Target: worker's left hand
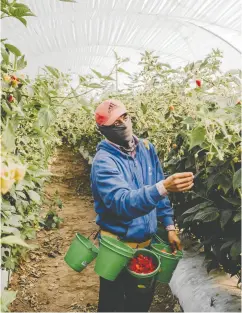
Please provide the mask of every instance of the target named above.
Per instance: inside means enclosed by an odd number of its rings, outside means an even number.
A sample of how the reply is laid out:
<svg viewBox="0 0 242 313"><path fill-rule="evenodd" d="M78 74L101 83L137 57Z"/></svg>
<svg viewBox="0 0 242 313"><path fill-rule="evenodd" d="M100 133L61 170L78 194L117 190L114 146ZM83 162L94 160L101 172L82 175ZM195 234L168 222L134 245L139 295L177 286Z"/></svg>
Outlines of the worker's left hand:
<svg viewBox="0 0 242 313"><path fill-rule="evenodd" d="M178 237L175 230L171 230L173 231L168 231L168 240L170 244L173 251L174 252L176 252L178 250L182 250L181 243L180 239Z"/></svg>

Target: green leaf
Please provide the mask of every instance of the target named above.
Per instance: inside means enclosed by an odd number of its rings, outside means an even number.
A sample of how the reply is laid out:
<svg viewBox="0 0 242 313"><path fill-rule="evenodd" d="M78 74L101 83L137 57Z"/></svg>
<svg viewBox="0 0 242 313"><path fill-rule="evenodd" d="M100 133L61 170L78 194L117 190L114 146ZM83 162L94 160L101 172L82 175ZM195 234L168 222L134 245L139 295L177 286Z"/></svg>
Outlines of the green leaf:
<svg viewBox="0 0 242 313"><path fill-rule="evenodd" d="M27 5L20 3L14 3L14 7L17 8L24 8L29 11L31 11L29 7Z"/></svg>
<svg viewBox="0 0 242 313"><path fill-rule="evenodd" d="M236 240L231 240L226 242L221 246L220 251L222 251L231 247L231 246L235 241Z"/></svg>
<svg viewBox="0 0 242 313"><path fill-rule="evenodd" d="M38 204L40 204L41 199L40 195L36 192L32 190L29 190L27 191L29 196L31 200Z"/></svg>
<svg viewBox="0 0 242 313"><path fill-rule="evenodd" d="M9 107L7 103L3 101L2 102L2 109L6 112L9 117L10 114L11 116L13 112L12 111Z"/></svg>
<svg viewBox="0 0 242 313"><path fill-rule="evenodd" d="M193 221L194 215L191 215L187 217L183 220L183 224L185 224Z"/></svg>
<svg viewBox="0 0 242 313"><path fill-rule="evenodd" d="M241 252L241 241L238 241L234 243L231 248L230 253L231 256L234 261L237 257L238 256L239 256Z"/></svg>
<svg viewBox="0 0 242 313"><path fill-rule="evenodd" d="M11 234L20 235L20 231L15 227L7 226L3 225L2 227L1 225L1 230L3 234Z"/></svg>
<svg viewBox="0 0 242 313"><path fill-rule="evenodd" d="M89 88L102 88L102 85L95 83L91 83L89 84L85 84L83 85Z"/></svg>
<svg viewBox="0 0 242 313"><path fill-rule="evenodd" d="M23 240L19 237L14 235L9 235L11 236L8 236L1 238L0 243L2 244L6 244L11 246L16 245L25 246L23 247L29 248L30 246Z"/></svg>
<svg viewBox="0 0 242 313"><path fill-rule="evenodd" d="M47 139L48 137L48 135L46 133L36 126L34 126L33 129L34 130L42 137Z"/></svg>
<svg viewBox="0 0 242 313"><path fill-rule="evenodd" d="M217 182L219 182L219 184L224 191L225 194L229 191L232 186L231 183L231 178L229 174L224 174L224 173L222 174L217 177L216 177Z"/></svg>
<svg viewBox="0 0 242 313"><path fill-rule="evenodd" d="M15 134L14 129L12 123L8 120L7 124L2 134L2 140L4 144L8 151L12 152L15 148Z"/></svg>
<svg viewBox="0 0 242 313"><path fill-rule="evenodd" d="M201 70L203 68L208 64L208 60L206 58L200 65L199 69Z"/></svg>
<svg viewBox="0 0 242 313"><path fill-rule="evenodd" d="M12 214L6 222L6 224L16 227L22 227L22 216L20 215L13 214L13 216Z"/></svg>
<svg viewBox="0 0 242 313"><path fill-rule="evenodd" d="M4 256L4 267L8 270L14 270L16 263L16 258L11 257L13 256L9 256L5 258Z"/></svg>
<svg viewBox="0 0 242 313"><path fill-rule="evenodd" d="M127 75L130 75L130 73L123 69L124 68L119 67L118 66L117 71L123 73Z"/></svg>
<svg viewBox="0 0 242 313"><path fill-rule="evenodd" d="M14 3L14 7L15 9L19 9L22 11L17 11L18 14L16 15L21 16L35 16L35 15L30 9L27 5L20 3ZM21 14L19 13L24 12Z"/></svg>
<svg viewBox="0 0 242 313"><path fill-rule="evenodd" d="M205 201L207 202L203 202L199 204L198 204L195 206L189 209L182 214L182 216L191 214L196 212L209 206L212 204L212 201Z"/></svg>
<svg viewBox="0 0 242 313"><path fill-rule="evenodd" d="M233 218L233 220L235 223L241 221L241 212L237 213Z"/></svg>
<svg viewBox="0 0 242 313"><path fill-rule="evenodd" d="M21 6L11 8L10 10L10 14L14 17L18 19L19 18L29 16L35 16L30 10L27 6L19 4Z"/></svg>
<svg viewBox="0 0 242 313"><path fill-rule="evenodd" d="M74 0L59 0L59 1L72 3L76 3L76 1Z"/></svg>
<svg viewBox="0 0 242 313"><path fill-rule="evenodd" d="M17 70L21 70L25 68L27 65L27 63L24 58L26 57L23 55L20 57L21 58L17 60Z"/></svg>
<svg viewBox="0 0 242 313"><path fill-rule="evenodd" d="M22 56L21 55L21 53L19 49L18 49L14 46L10 44L5 44L5 47L11 52L18 57Z"/></svg>
<svg viewBox="0 0 242 313"><path fill-rule="evenodd" d="M205 128L204 128L200 126L195 128L194 128L191 133L190 138L190 148L191 150L194 146L198 145L201 145L204 141L205 138L206 132Z"/></svg>
<svg viewBox="0 0 242 313"><path fill-rule="evenodd" d="M83 76L79 76L79 80L81 84L82 83L86 81L86 78Z"/></svg>
<svg viewBox="0 0 242 313"><path fill-rule="evenodd" d="M105 80L114 81L114 79L110 76L103 76L103 77Z"/></svg>
<svg viewBox="0 0 242 313"><path fill-rule="evenodd" d="M113 50L115 57L116 60L120 59L119 58L117 52L114 50Z"/></svg>
<svg viewBox="0 0 242 313"><path fill-rule="evenodd" d="M103 75L99 72L93 69L91 69L94 74L99 78L103 78Z"/></svg>
<svg viewBox="0 0 242 313"><path fill-rule="evenodd" d="M43 108L39 111L38 115L38 119L39 125L44 127L46 129L54 122L56 118L56 114L54 110Z"/></svg>
<svg viewBox="0 0 242 313"><path fill-rule="evenodd" d="M236 206L239 206L241 204L241 200L232 198L226 198L222 196L221 196L225 201Z"/></svg>
<svg viewBox="0 0 242 313"><path fill-rule="evenodd" d="M143 114L146 114L148 109L146 102L145 105L142 101L141 103L141 107Z"/></svg>
<svg viewBox="0 0 242 313"><path fill-rule="evenodd" d="M236 172L234 173L233 180L233 188L236 189L241 187L241 168Z"/></svg>
<svg viewBox="0 0 242 313"><path fill-rule="evenodd" d="M60 76L60 74L58 70L59 69L53 68L55 67L46 66L45 67L51 74L57 78L61 77Z"/></svg>
<svg viewBox="0 0 242 313"><path fill-rule="evenodd" d="M232 210L223 210L221 213L220 221L221 227L221 228L225 228L224 227L228 222L230 219L232 215Z"/></svg>
<svg viewBox="0 0 242 313"><path fill-rule="evenodd" d="M16 299L17 291L3 290L1 292L1 311L4 312L8 312L9 310L8 311L8 306Z"/></svg>
<svg viewBox="0 0 242 313"><path fill-rule="evenodd" d="M159 65L164 67L171 68L171 66L167 63L159 63Z"/></svg>
<svg viewBox="0 0 242 313"><path fill-rule="evenodd" d="M6 50L6 49L2 47L1 50L1 54L3 59L6 64L9 64L9 55Z"/></svg>
<svg viewBox="0 0 242 313"><path fill-rule="evenodd" d="M208 207L201 211L196 214L193 220L194 221L210 222L216 220L219 216L219 212L217 208L213 207Z"/></svg>

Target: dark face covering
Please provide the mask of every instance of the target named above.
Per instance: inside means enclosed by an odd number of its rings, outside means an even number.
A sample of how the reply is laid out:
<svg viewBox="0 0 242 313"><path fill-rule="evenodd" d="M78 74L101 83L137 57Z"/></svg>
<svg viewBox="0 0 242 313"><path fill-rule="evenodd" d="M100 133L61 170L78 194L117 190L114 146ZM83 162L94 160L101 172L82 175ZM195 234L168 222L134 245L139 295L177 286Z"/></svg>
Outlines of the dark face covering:
<svg viewBox="0 0 242 313"><path fill-rule="evenodd" d="M99 131L110 141L122 147L123 147L126 152L130 152L134 150L135 148L135 143L133 135L131 119L129 117L128 120L120 125L116 126L115 125L111 126L98 126Z"/></svg>

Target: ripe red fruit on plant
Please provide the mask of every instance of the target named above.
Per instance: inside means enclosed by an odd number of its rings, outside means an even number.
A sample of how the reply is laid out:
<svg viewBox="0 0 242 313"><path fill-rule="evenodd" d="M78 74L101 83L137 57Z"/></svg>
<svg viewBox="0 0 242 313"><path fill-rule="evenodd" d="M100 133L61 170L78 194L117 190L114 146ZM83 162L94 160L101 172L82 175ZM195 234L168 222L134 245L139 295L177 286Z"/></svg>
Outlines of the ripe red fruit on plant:
<svg viewBox="0 0 242 313"><path fill-rule="evenodd" d="M170 111L174 111L174 106L172 105L169 107Z"/></svg>
<svg viewBox="0 0 242 313"><path fill-rule="evenodd" d="M135 257L130 261L129 266L128 266L131 271L142 274L147 274L153 272L156 268L155 264L153 262L152 258L148 256L145 256L141 254L140 254L136 257Z"/></svg>
<svg viewBox="0 0 242 313"><path fill-rule="evenodd" d="M14 99L13 95L9 95L7 99L9 102L13 102L14 100Z"/></svg>
<svg viewBox="0 0 242 313"><path fill-rule="evenodd" d="M201 87L201 80L196 80L196 85L199 87Z"/></svg>
<svg viewBox="0 0 242 313"><path fill-rule="evenodd" d="M174 150L175 149L177 148L177 144L173 144L172 146Z"/></svg>

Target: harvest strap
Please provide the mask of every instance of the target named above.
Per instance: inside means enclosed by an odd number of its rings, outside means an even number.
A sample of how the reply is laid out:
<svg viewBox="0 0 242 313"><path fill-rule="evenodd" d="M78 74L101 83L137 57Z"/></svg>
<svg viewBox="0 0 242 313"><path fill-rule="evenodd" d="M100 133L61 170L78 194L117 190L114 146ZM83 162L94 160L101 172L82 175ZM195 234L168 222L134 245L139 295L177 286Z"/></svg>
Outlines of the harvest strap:
<svg viewBox="0 0 242 313"><path fill-rule="evenodd" d="M134 242L130 242L122 241L124 243L131 247L131 248L136 249L141 248L145 248L149 246L151 242L151 239L148 240L144 242L138 243ZM120 240L119 236L114 234L107 231L101 230L100 232L101 236L104 235L102 236L107 236Z"/></svg>

